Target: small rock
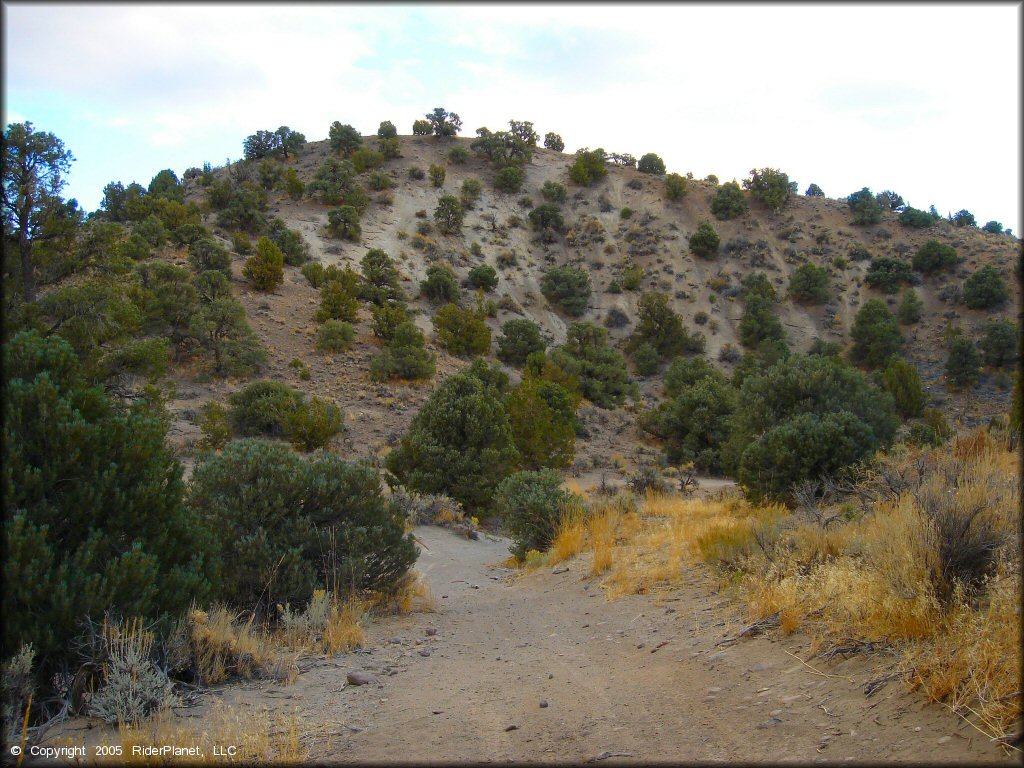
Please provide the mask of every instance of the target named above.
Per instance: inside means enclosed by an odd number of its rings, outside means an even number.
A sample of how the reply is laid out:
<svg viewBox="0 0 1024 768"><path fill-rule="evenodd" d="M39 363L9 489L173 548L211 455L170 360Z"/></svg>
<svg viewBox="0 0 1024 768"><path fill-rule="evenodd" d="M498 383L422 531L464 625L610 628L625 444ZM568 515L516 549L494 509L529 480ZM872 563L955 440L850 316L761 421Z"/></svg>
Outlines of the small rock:
<svg viewBox="0 0 1024 768"><path fill-rule="evenodd" d="M723 689L720 687L712 687L708 689L708 693L711 694L716 694L721 693Z"/></svg>
<svg viewBox="0 0 1024 768"><path fill-rule="evenodd" d="M772 717L767 720L757 725L757 729L766 729L774 726L783 722L778 718Z"/></svg>
<svg viewBox="0 0 1024 768"><path fill-rule="evenodd" d="M771 717L776 717L784 711L783 709L776 709L774 710L773 710L769 713Z"/></svg>
<svg viewBox="0 0 1024 768"><path fill-rule="evenodd" d="M707 661L712 662L723 659L727 655L727 651L720 651L714 654L713 654L707 658Z"/></svg>
<svg viewBox="0 0 1024 768"><path fill-rule="evenodd" d="M550 705L549 704L547 700L541 700L539 703L539 707L542 708L546 708Z"/></svg>
<svg viewBox="0 0 1024 768"><path fill-rule="evenodd" d="M503 730L506 732L514 731L519 729L519 726L515 725L509 725Z"/></svg>
<svg viewBox="0 0 1024 768"><path fill-rule="evenodd" d="M918 726L913 729L915 733L916 732L919 732L923 729L919 726Z"/></svg>
<svg viewBox="0 0 1024 768"><path fill-rule="evenodd" d="M637 649L642 649L645 647L645 643L643 642L640 643L636 645Z"/></svg>
<svg viewBox="0 0 1024 768"><path fill-rule="evenodd" d="M549 679L553 679L554 675L551 673L549 673L548 678Z"/></svg>
<svg viewBox="0 0 1024 768"><path fill-rule="evenodd" d="M564 565L559 565L552 570L552 574L558 574L565 573L569 571L568 567Z"/></svg>
<svg viewBox="0 0 1024 768"><path fill-rule="evenodd" d="M424 631L426 636L433 636L437 634L437 629L433 627L427 627Z"/></svg>
<svg viewBox="0 0 1024 768"><path fill-rule="evenodd" d="M665 614L671 614L676 612L676 609L670 607L666 609Z"/></svg>
<svg viewBox="0 0 1024 768"><path fill-rule="evenodd" d="M771 668L771 665L763 663L756 663L747 668L749 672L760 672L765 671Z"/></svg>
<svg viewBox="0 0 1024 768"><path fill-rule="evenodd" d="M418 652L420 656L425 657L429 657L432 653L427 649L420 649Z"/></svg>
<svg viewBox="0 0 1024 768"><path fill-rule="evenodd" d="M441 714L444 712L440 710L432 710L432 714L436 715Z"/></svg>
<svg viewBox="0 0 1024 768"><path fill-rule="evenodd" d="M397 637L392 637L389 641L390 644L394 644L397 645L402 643L401 639Z"/></svg>
<svg viewBox="0 0 1024 768"><path fill-rule="evenodd" d="M717 701L716 697L712 695L708 695L703 698L702 701L707 703Z"/></svg>
<svg viewBox="0 0 1024 768"><path fill-rule="evenodd" d="M360 686L371 683L376 682L376 678L368 672L355 670L348 672L346 678L348 683L354 686Z"/></svg>
<svg viewBox="0 0 1024 768"><path fill-rule="evenodd" d="M938 744L944 744L950 741L951 737L947 735L947 736L940 737L937 741Z"/></svg>

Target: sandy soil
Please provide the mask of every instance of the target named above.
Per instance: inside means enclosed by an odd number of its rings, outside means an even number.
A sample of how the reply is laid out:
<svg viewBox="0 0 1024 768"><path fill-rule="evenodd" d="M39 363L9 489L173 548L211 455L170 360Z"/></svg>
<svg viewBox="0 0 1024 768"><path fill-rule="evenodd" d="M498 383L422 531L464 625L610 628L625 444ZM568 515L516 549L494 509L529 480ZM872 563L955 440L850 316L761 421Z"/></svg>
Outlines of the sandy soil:
<svg viewBox="0 0 1024 768"><path fill-rule="evenodd" d="M415 534L423 544L418 566L438 602L436 612L382 620L369 626L365 651L303 661L304 672L291 687L257 682L226 687L216 699L242 707L266 707L300 716L311 758L319 762L525 761L803 761L1001 761L1006 757L982 735L938 705L930 705L895 680L867 698L861 686L884 672L887 659L856 657L835 664L807 658L808 638L796 634L781 641L761 636L719 646L744 625L736 603L714 590L705 574L695 571L683 587L656 595L639 595L607 603L585 557L563 566L520 576L497 564L507 557L507 541L490 535L472 542L437 527L420 527ZM360 687L345 684L349 670L367 670L377 681Z"/></svg>

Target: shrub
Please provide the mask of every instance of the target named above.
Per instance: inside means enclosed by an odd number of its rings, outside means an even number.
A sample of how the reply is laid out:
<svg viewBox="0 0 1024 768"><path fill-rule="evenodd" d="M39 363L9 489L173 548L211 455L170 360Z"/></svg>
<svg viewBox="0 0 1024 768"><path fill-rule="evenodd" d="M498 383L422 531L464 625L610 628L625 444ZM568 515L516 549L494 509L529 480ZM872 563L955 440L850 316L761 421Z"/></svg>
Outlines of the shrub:
<svg viewBox="0 0 1024 768"><path fill-rule="evenodd" d="M278 247L266 237L261 237L257 244L255 254L246 261L243 267L243 275L257 290L268 292L273 290L283 282L283 274L284 256Z"/></svg>
<svg viewBox="0 0 1024 768"><path fill-rule="evenodd" d="M675 173L670 173L665 178L665 192L668 199L674 201L682 199L688 192L687 180L679 174Z"/></svg>
<svg viewBox="0 0 1024 768"><path fill-rule="evenodd" d="M720 243L720 237L711 225L707 222L702 222L698 227L695 233L691 235L688 241L690 250L695 254L704 258L711 258L717 253Z"/></svg>
<svg viewBox="0 0 1024 768"><path fill-rule="evenodd" d="M282 186L290 198L297 201L302 199L306 186L298 176L294 168L288 168L285 172L282 181Z"/></svg>
<svg viewBox="0 0 1024 768"><path fill-rule="evenodd" d="M360 263L362 276L362 280L358 288L359 295L364 299L378 306L388 303L404 301L405 297L400 285L400 276L392 260L384 250L376 248L367 251Z"/></svg>
<svg viewBox="0 0 1024 768"><path fill-rule="evenodd" d="M662 358L667 358L688 352L702 352L704 348L704 337L699 334L691 336L683 326L681 318L670 306L668 296L659 292L643 293L638 304L638 324L629 346L635 350L645 342L651 344Z"/></svg>
<svg viewBox="0 0 1024 768"><path fill-rule="evenodd" d="M511 365L520 366L524 365L528 356L535 352L544 352L546 345L541 335L539 326L531 320L523 319L512 319L502 324L502 336L498 338L497 358Z"/></svg>
<svg viewBox="0 0 1024 768"><path fill-rule="evenodd" d="M307 187L307 191L317 196L320 202L329 205L347 204L364 210L368 200L363 192L361 199L358 193L362 191L355 182L355 170L351 162L347 160L340 160L335 157L328 157L318 168L314 175L314 179Z"/></svg>
<svg viewBox="0 0 1024 768"><path fill-rule="evenodd" d="M372 331L375 336L387 342L392 339L398 326L409 319L405 306L401 304L384 304L372 308Z"/></svg>
<svg viewBox="0 0 1024 768"><path fill-rule="evenodd" d="M657 350L651 343L646 341L641 343L633 349L632 356L635 367L636 373L641 376L649 376L657 373L660 368L662 359Z"/></svg>
<svg viewBox="0 0 1024 768"><path fill-rule="evenodd" d="M340 321L353 322L357 319L359 304L350 287L345 281L337 279L328 279L320 289L320 308L316 314L317 321L324 322L331 319Z"/></svg>
<svg viewBox="0 0 1024 768"><path fill-rule="evenodd" d="M216 270L222 272L230 279L231 273L231 256L225 248L211 238L203 237L189 244L188 250L190 263L197 273L209 270Z"/></svg>
<svg viewBox="0 0 1024 768"><path fill-rule="evenodd" d="M928 274L954 267L958 261L956 249L951 246L943 244L935 240L928 240L914 255L912 261L913 269Z"/></svg>
<svg viewBox="0 0 1024 768"><path fill-rule="evenodd" d="M328 231L332 236L358 242L361 236L360 216L356 208L352 206L347 205L328 210Z"/></svg>
<svg viewBox="0 0 1024 768"><path fill-rule="evenodd" d="M564 221L560 210L555 204L545 203L531 210L528 217L534 229L539 230L552 229L556 231L561 231L564 227Z"/></svg>
<svg viewBox="0 0 1024 768"><path fill-rule="evenodd" d="M557 205L564 203L567 198L567 191L565 186L557 182L550 180L546 180L541 188L541 196L549 203Z"/></svg>
<svg viewBox="0 0 1024 768"><path fill-rule="evenodd" d="M927 212L908 206L903 209L899 216L899 222L905 226L915 228L926 228L932 226L936 220Z"/></svg>
<svg viewBox="0 0 1024 768"><path fill-rule="evenodd" d="M854 223L860 225L868 225L880 222L884 208L877 200L867 187L847 196L847 203L854 215Z"/></svg>
<svg viewBox="0 0 1024 768"><path fill-rule="evenodd" d="M748 349L755 349L765 342L785 341L785 333L781 323L775 314L773 300L759 293L751 293L746 296L744 312L739 325L738 331L741 344Z"/></svg>
<svg viewBox="0 0 1024 768"><path fill-rule="evenodd" d="M856 313L851 332L853 343L850 353L851 359L875 369L885 364L891 356L898 353L903 341L896 318L881 300L873 299L864 303Z"/></svg>
<svg viewBox="0 0 1024 768"><path fill-rule="evenodd" d="M589 275L583 270L575 267L566 266L552 268L545 272L541 280L541 289L544 296L550 301L558 306L571 316L577 317L583 314L586 310L591 293L591 284Z"/></svg>
<svg viewBox="0 0 1024 768"><path fill-rule="evenodd" d="M599 148L591 152L584 148L576 152L575 159L569 170L570 179L579 186L588 186L604 178L607 174L606 162L607 156L603 149Z"/></svg>
<svg viewBox="0 0 1024 768"><path fill-rule="evenodd" d="M911 265L901 259L887 256L880 256L872 259L865 277L867 284L888 294L895 293L902 282L909 282L912 278Z"/></svg>
<svg viewBox="0 0 1024 768"><path fill-rule="evenodd" d="M224 447L232 436L232 429L228 411L223 405L214 401L208 401L201 407L199 421L202 437L197 446L202 450L218 450Z"/></svg>
<svg viewBox="0 0 1024 768"><path fill-rule="evenodd" d="M551 132L547 132L544 137L544 147L561 153L564 149L564 142L559 134Z"/></svg>
<svg viewBox="0 0 1024 768"><path fill-rule="evenodd" d="M236 433L245 436L280 436L285 434L287 420L293 412L300 408L303 403L303 395L282 382L274 381L256 381L229 396L229 418Z"/></svg>
<svg viewBox="0 0 1024 768"><path fill-rule="evenodd" d="M449 150L448 155L448 159L451 163L459 165L465 164L469 158L469 152L464 147L456 146Z"/></svg>
<svg viewBox="0 0 1024 768"><path fill-rule="evenodd" d="M434 187L442 187L445 181L446 175L446 167L434 164L430 164L428 170L428 174Z"/></svg>
<svg viewBox="0 0 1024 768"><path fill-rule="evenodd" d="M820 186L815 183L811 183L805 192L805 196L810 197L824 197L824 194Z"/></svg>
<svg viewBox="0 0 1024 768"><path fill-rule="evenodd" d="M476 202L480 198L482 191L482 186L479 180L474 178L468 178L463 181L460 194L460 203L464 209L471 209Z"/></svg>
<svg viewBox="0 0 1024 768"><path fill-rule="evenodd" d="M619 351L607 346L607 330L591 323L575 322L568 327L566 344L550 351L548 362L561 371L564 378L577 381L580 392L592 402L602 408L612 408L622 404L626 396L636 394L636 385L630 381L624 358Z"/></svg>
<svg viewBox="0 0 1024 768"><path fill-rule="evenodd" d="M350 154L358 148L362 143L362 138L358 131L352 126L347 124L343 125L338 121L334 121L329 128L329 140L332 150L339 153Z"/></svg>
<svg viewBox="0 0 1024 768"><path fill-rule="evenodd" d="M1002 367L1007 366L1014 361L1017 355L1018 339L1018 328L1013 322L1003 319L994 319L988 321L983 329L983 337L979 345L983 353L985 365L996 367Z"/></svg>
<svg viewBox="0 0 1024 768"><path fill-rule="evenodd" d="M908 288L904 293L900 303L897 308L897 317L900 323L906 325L910 325L919 322L922 316L923 308L923 303L915 290Z"/></svg>
<svg viewBox="0 0 1024 768"><path fill-rule="evenodd" d="M972 309L982 309L1002 306L1009 297L1009 291L1001 274L996 268L990 265L985 265L968 277L963 284L963 299L966 306Z"/></svg>
<svg viewBox="0 0 1024 768"><path fill-rule="evenodd" d="M453 354L474 356L487 353L491 345L491 332L483 318L473 309L464 309L450 303L441 308L433 320L434 327L439 341L444 348Z"/></svg>
<svg viewBox="0 0 1024 768"><path fill-rule="evenodd" d="M497 391L469 372L461 372L444 379L414 418L400 445L385 458L387 468L401 485L421 493L445 493L463 504L468 511L490 509L494 490L500 481L505 478L518 458L507 416Z"/></svg>
<svg viewBox="0 0 1024 768"><path fill-rule="evenodd" d="M405 379L411 380L431 378L435 372L435 355L425 349L423 335L410 319L396 325L389 343L371 362L369 372L372 379L379 381L390 379Z"/></svg>
<svg viewBox="0 0 1024 768"><path fill-rule="evenodd" d="M96 638L101 648L103 679L99 688L93 692L88 702L88 713L110 724L133 725L163 709L180 705L181 701L173 692L173 683L164 672L154 664L152 656L154 633L140 627L136 620L127 625L116 622L111 625L104 624L102 638Z"/></svg>
<svg viewBox="0 0 1024 768"><path fill-rule="evenodd" d="M982 360L975 343L967 337L957 336L950 341L946 368L946 377L950 386L954 388L962 388L972 386L978 381Z"/></svg>
<svg viewBox="0 0 1024 768"><path fill-rule="evenodd" d="M644 275L644 270L639 264L631 263L623 269L622 276L622 287L628 290L634 291L640 288Z"/></svg>
<svg viewBox="0 0 1024 768"><path fill-rule="evenodd" d="M502 529L514 540L509 550L519 559L523 559L529 550L546 551L554 539L560 519L562 506L570 497L561 487L561 478L555 470L546 469L538 471L520 471L506 478L497 488L495 495L495 505L502 519Z"/></svg>
<svg viewBox="0 0 1024 768"><path fill-rule="evenodd" d="M519 192L525 179L525 173L522 168L516 165L509 165L498 171L494 179L494 187L498 190L510 194Z"/></svg>
<svg viewBox="0 0 1024 768"><path fill-rule="evenodd" d="M343 428L343 413L338 406L314 396L308 403L305 403L287 415L285 426L288 438L293 447L304 452L308 452L325 447L335 435L339 434Z"/></svg>
<svg viewBox="0 0 1024 768"><path fill-rule="evenodd" d="M725 183L717 189L710 203L710 209L715 218L722 220L726 220L734 218L745 212L747 208L746 198L739 184L734 181Z"/></svg>
<svg viewBox="0 0 1024 768"><path fill-rule="evenodd" d="M808 304L821 304L826 302L829 297L828 285L829 277L826 269L812 264L806 263L797 268L790 279L789 291L794 300Z"/></svg>
<svg viewBox="0 0 1024 768"><path fill-rule="evenodd" d="M752 195L772 210L776 212L780 211L788 200L790 195L797 193L797 182L790 182L787 174L776 169L765 168L760 170L751 170L749 179L743 181L743 188L749 190Z"/></svg>
<svg viewBox="0 0 1024 768"><path fill-rule="evenodd" d="M438 264L428 266L426 279L420 283L420 292L434 303L453 303L458 301L460 293L456 278L448 267Z"/></svg>
<svg viewBox="0 0 1024 768"><path fill-rule="evenodd" d="M470 284L473 288L491 292L497 287L498 282L498 278L496 270L488 264L481 264L471 269L468 275L468 279Z"/></svg>
<svg viewBox="0 0 1024 768"><path fill-rule="evenodd" d="M318 584L354 592L366 590L385 591L396 587L416 559L416 550L400 515L384 502L379 475L367 465L345 462L333 454L320 452L304 460L282 444L258 440L241 440L230 443L220 454L208 456L196 466L190 488L190 506L210 522L217 533L224 576L222 596L229 604L248 607L266 615L277 603L301 606L308 602Z"/></svg>
<svg viewBox="0 0 1024 768"><path fill-rule="evenodd" d="M413 121L412 130L413 134L418 136L431 135L433 132L433 124L428 120L421 120L423 119Z"/></svg>
<svg viewBox="0 0 1024 768"><path fill-rule="evenodd" d="M973 227L977 226L975 216L965 208L950 216L950 220L956 227L963 227L968 226Z"/></svg>
<svg viewBox="0 0 1024 768"><path fill-rule="evenodd" d="M443 107L436 107L432 112L425 115L426 119L431 125L433 134L438 137L453 137L461 130L462 122L458 114L446 111Z"/></svg>
<svg viewBox="0 0 1024 768"><path fill-rule="evenodd" d="M54 694L54 676L79 662L71 650L86 617L100 622L104 615L140 616L165 626L194 600L207 600L216 586L217 573L206 521L183 505L182 468L165 439L169 420L157 405L124 406L84 380L81 364L69 343L57 336L43 337L35 331L21 331L3 343L5 383L2 456L4 471L3 575L5 581L1 656L5 663L30 644L36 655L35 683L40 700Z"/></svg>
<svg viewBox="0 0 1024 768"><path fill-rule="evenodd" d="M408 169L408 175L410 179L415 180L421 180L425 178L425 172L420 167L413 166Z"/></svg>
<svg viewBox="0 0 1024 768"><path fill-rule="evenodd" d="M557 383L527 377L505 397L505 403L515 446L519 455L518 467L526 469L537 470L544 467L563 468L572 465L575 447L575 404L571 393Z"/></svg>
<svg viewBox="0 0 1024 768"><path fill-rule="evenodd" d="M434 220L441 232L447 234L454 234L461 231L464 215L464 211L459 199L451 195L445 195L440 197L434 212Z"/></svg>
<svg viewBox="0 0 1024 768"><path fill-rule="evenodd" d="M1002 234L1004 229L1002 223L993 220L986 223L982 228L982 230L988 233L993 234Z"/></svg>
<svg viewBox="0 0 1024 768"><path fill-rule="evenodd" d="M724 468L721 450L730 435L732 415L736 407L736 391L723 377L708 366L709 372L685 384L678 383L682 372L677 369L671 389L675 393L645 420L645 427L663 439L668 460L673 463L693 462L700 471L719 472Z"/></svg>
<svg viewBox="0 0 1024 768"><path fill-rule="evenodd" d="M334 319L329 319L318 328L316 339L316 348L321 351L330 352L343 352L350 348L355 336L355 330L350 323Z"/></svg>
<svg viewBox="0 0 1024 768"><path fill-rule="evenodd" d="M659 175L664 175L666 171L666 167L664 161L657 155L653 153L647 153L642 156L638 162L637 166L638 172Z"/></svg>
<svg viewBox="0 0 1024 768"><path fill-rule="evenodd" d="M897 356L893 356L884 370L881 380L882 388L893 396L896 409L904 418L919 416L923 411L926 401L926 397L923 390L921 378L916 368L908 362Z"/></svg>

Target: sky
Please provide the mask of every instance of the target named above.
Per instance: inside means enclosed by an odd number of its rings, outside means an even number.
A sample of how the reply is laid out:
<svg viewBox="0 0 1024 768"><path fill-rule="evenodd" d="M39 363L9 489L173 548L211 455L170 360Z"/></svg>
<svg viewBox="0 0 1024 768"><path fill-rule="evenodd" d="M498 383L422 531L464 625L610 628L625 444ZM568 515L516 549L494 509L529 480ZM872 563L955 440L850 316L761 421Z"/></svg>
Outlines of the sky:
<svg viewBox="0 0 1024 768"><path fill-rule="evenodd" d="M981 224L994 219L1021 233L1020 128L1021 4L657 4L225 4L43 4L4 2L4 123L31 121L36 129L56 134L76 157L65 192L89 211L96 208L109 181L147 183L161 168L184 169L241 157L245 135L286 125L320 141L336 119L371 135L382 120L392 120L402 134L437 105L461 115L465 137L481 126L503 130L510 119L533 121L541 135L551 130L564 137L567 153L582 147L639 155L655 151L674 172L741 180L754 168L780 168L804 190L812 181L836 199L863 188L894 190L918 209L934 204L943 215L967 208Z"/></svg>

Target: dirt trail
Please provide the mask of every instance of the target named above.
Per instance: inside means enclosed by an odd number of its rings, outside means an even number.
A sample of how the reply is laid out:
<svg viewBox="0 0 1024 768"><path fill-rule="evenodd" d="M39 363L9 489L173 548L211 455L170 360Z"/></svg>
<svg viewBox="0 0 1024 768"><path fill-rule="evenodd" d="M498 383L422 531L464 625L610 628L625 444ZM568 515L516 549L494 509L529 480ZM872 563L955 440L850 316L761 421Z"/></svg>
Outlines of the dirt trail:
<svg viewBox="0 0 1024 768"><path fill-rule="evenodd" d="M223 691L223 700L299 713L313 760L395 763L409 761L756 761L997 761L1007 758L982 735L938 705L925 706L923 698L892 681L868 699L862 691L863 683L879 674L878 661L855 658L837 663L811 662L817 673L790 653L805 658L809 639L796 634L780 642L760 636L722 647L715 644L744 625L736 603L714 592L710 579L695 572L689 582L660 596L640 595L606 603L597 578L588 576L588 557L517 578L499 563L507 557L507 541L490 536L471 542L441 528L417 528L422 547L418 567L437 598L436 612L382 620L369 626L367 651L309 662L295 684L285 687L252 684ZM359 687L344 684L348 670L363 669L377 676L377 682Z"/></svg>

